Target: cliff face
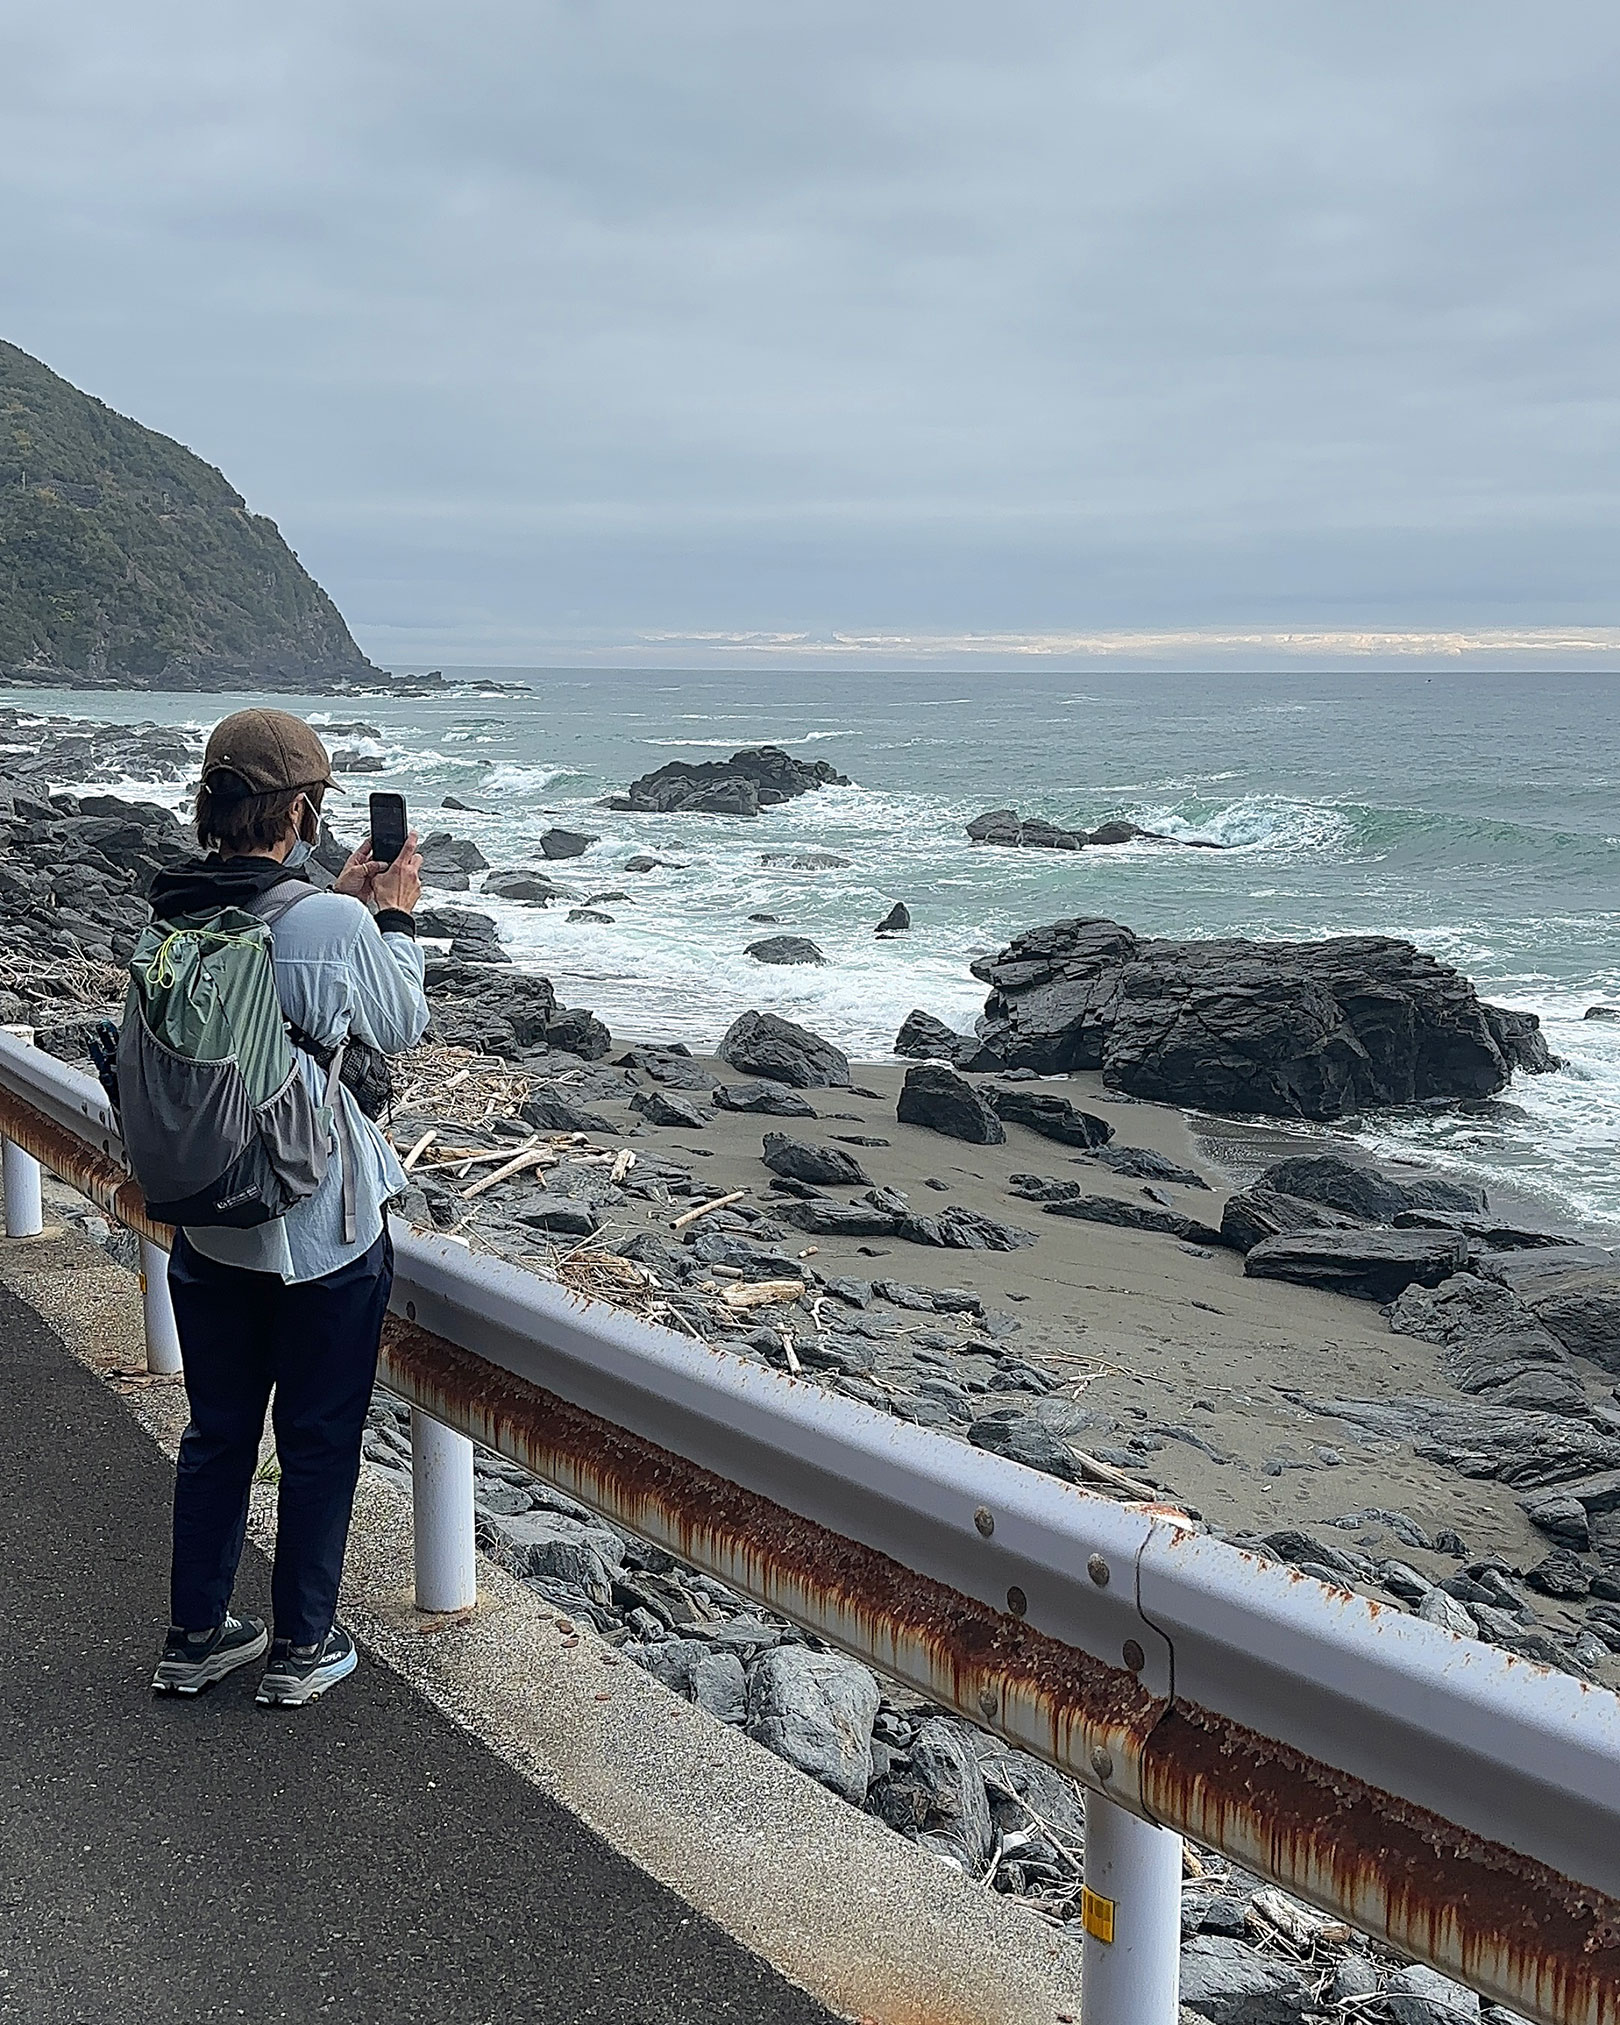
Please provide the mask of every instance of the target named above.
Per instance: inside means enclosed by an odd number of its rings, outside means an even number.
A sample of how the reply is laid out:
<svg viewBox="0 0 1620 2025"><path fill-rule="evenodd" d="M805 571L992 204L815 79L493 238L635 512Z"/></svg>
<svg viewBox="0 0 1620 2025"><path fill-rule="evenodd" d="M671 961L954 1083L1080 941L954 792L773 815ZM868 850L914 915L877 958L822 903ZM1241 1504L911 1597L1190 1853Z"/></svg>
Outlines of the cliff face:
<svg viewBox="0 0 1620 2025"><path fill-rule="evenodd" d="M304 570L270 519L252 514L222 474L176 442L111 411L17 348L0 341L0 680L57 681L88 687L322 689L340 681L378 679L332 601Z"/></svg>

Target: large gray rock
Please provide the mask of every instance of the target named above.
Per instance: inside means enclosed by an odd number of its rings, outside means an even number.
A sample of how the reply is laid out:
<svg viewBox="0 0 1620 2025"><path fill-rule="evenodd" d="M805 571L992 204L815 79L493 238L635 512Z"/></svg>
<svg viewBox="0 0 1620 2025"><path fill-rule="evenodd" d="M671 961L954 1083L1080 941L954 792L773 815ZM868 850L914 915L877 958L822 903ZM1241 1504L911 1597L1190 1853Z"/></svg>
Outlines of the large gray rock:
<svg viewBox="0 0 1620 2025"><path fill-rule="evenodd" d="M738 750L729 759L695 763L675 760L630 783L625 804L632 809L658 812L756 814L762 809L829 785L850 785L849 780L824 761L802 762L777 747Z"/></svg>
<svg viewBox="0 0 1620 2025"><path fill-rule="evenodd" d="M435 939L448 939L451 943L450 960L462 963L507 963L511 960L500 942L497 925L493 917L478 911L453 907L419 909L414 919L419 935Z"/></svg>
<svg viewBox="0 0 1620 2025"><path fill-rule="evenodd" d="M939 1133L976 1144L1002 1144L1007 1134L998 1116L971 1085L955 1071L938 1064L924 1063L907 1070L897 1105L898 1122L919 1125Z"/></svg>
<svg viewBox="0 0 1620 2025"><path fill-rule="evenodd" d="M745 954L760 963L783 966L824 964L827 960L816 944L808 938L789 935L781 935L761 939L746 946Z"/></svg>
<svg viewBox="0 0 1620 2025"><path fill-rule="evenodd" d="M1221 1234L1226 1245L1245 1253L1267 1239L1308 1231L1358 1228L1359 1219L1314 1202L1257 1184L1231 1196L1222 1211Z"/></svg>
<svg viewBox="0 0 1620 2025"><path fill-rule="evenodd" d="M1092 1148L1087 1157L1114 1172L1143 1181L1160 1181L1208 1192L1210 1184L1203 1176L1153 1149L1109 1144Z"/></svg>
<svg viewBox="0 0 1620 2025"><path fill-rule="evenodd" d="M1482 2005L1478 1995L1424 1965L1413 1964L1395 1971L1384 1993L1393 2025L1478 2025Z"/></svg>
<svg viewBox="0 0 1620 2025"><path fill-rule="evenodd" d="M800 1088L825 1087L848 1087L850 1079L848 1058L841 1050L812 1032L776 1015L750 1011L740 1016L729 1028L716 1049L719 1058L745 1074Z"/></svg>
<svg viewBox="0 0 1620 2025"><path fill-rule="evenodd" d="M1312 2007L1312 1982L1301 1969L1273 1957L1259 1956L1239 1938L1199 1934L1181 1948L1181 2005L1214 2025L1296 2025Z"/></svg>
<svg viewBox="0 0 1620 2025"><path fill-rule="evenodd" d="M968 1429L968 1441L978 1448L1067 1481L1078 1481L1078 1470L1072 1450L1050 1427L1026 1414L1005 1410L972 1423Z"/></svg>
<svg viewBox="0 0 1620 2025"><path fill-rule="evenodd" d="M1085 833L1069 829L1040 818L1020 819L1015 810L1003 809L987 812L971 820L965 827L970 841L1007 847L1041 848L1071 851L1082 849L1087 840Z"/></svg>
<svg viewBox="0 0 1620 2025"><path fill-rule="evenodd" d="M692 1101L656 1088L638 1093L631 1099L631 1108L650 1124L658 1127L692 1130L703 1130L707 1122L705 1115Z"/></svg>
<svg viewBox="0 0 1620 2025"><path fill-rule="evenodd" d="M549 828L541 837L539 843L542 854L549 860L565 859L581 856L599 839L594 835L573 832L559 827Z"/></svg>
<svg viewBox="0 0 1620 2025"><path fill-rule="evenodd" d="M585 1237L594 1235L600 1227L600 1220L586 1203L572 1196L544 1193L526 1198L515 1219L531 1228L558 1235Z"/></svg>
<svg viewBox="0 0 1620 2025"><path fill-rule="evenodd" d="M1554 1279L1527 1297L1537 1320L1573 1354L1586 1358L1611 1375L1620 1377L1620 1270L1602 1270Z"/></svg>
<svg viewBox="0 0 1620 2025"><path fill-rule="evenodd" d="M663 1683L722 1722L741 1727L747 1716L747 1688L743 1663L735 1652L715 1648L701 1640L673 1638L655 1644L623 1647L626 1656Z"/></svg>
<svg viewBox="0 0 1620 2025"><path fill-rule="evenodd" d="M775 1207L775 1216L808 1235L822 1237L861 1237L898 1235L904 1220L901 1214L861 1202L847 1202L826 1198L785 1202Z"/></svg>
<svg viewBox="0 0 1620 2025"><path fill-rule="evenodd" d="M897 1034L893 1046L893 1053L899 1056L922 1060L935 1059L950 1062L968 1038L952 1029L943 1021L921 1009L914 1009L907 1016Z"/></svg>
<svg viewBox="0 0 1620 2025"><path fill-rule="evenodd" d="M992 987L981 1026L982 1042L1006 1063L1047 1072L1099 1067L1110 1085L1141 1097L1224 1112L1251 1112L1325 1119L1380 1105L1492 1095L1506 1086L1512 1067L1534 1070L1552 1065L1528 1015L1508 1015L1481 1003L1467 979L1404 942L1382 937L1350 937L1315 943L1146 941L1110 920L1085 917L1030 931L972 971Z"/></svg>
<svg viewBox="0 0 1620 2025"><path fill-rule="evenodd" d="M909 1751L872 1790L871 1809L890 1827L954 1863L975 1879L981 1875L990 1855L994 1832L984 1778L975 1754L967 1748L959 1726L937 1717L920 1724Z"/></svg>
<svg viewBox="0 0 1620 2025"><path fill-rule="evenodd" d="M763 1081L741 1084L720 1084L712 1090L711 1101L715 1107L738 1113L748 1113L812 1119L818 1115L812 1105L789 1089Z"/></svg>
<svg viewBox="0 0 1620 2025"><path fill-rule="evenodd" d="M835 1653L815 1653L802 1646L781 1646L757 1659L749 1674L746 1729L751 1738L856 1805L864 1802L871 1773L871 1737L881 1697L876 1679L864 1666Z"/></svg>
<svg viewBox="0 0 1620 2025"><path fill-rule="evenodd" d="M521 1106L518 1114L523 1121L539 1131L550 1133L580 1132L585 1133L610 1133L615 1129L610 1122L598 1114L577 1105L567 1096L554 1088L539 1084L531 1092L530 1098Z"/></svg>
<svg viewBox="0 0 1620 2025"><path fill-rule="evenodd" d="M1416 1284L1403 1291L1390 1310L1390 1328L1395 1332L1443 1346L1442 1368L1459 1389L1503 1406L1583 1415L1588 1408L1585 1394L1565 1349L1511 1290L1468 1273L1458 1273L1432 1289Z"/></svg>
<svg viewBox="0 0 1620 2025"><path fill-rule="evenodd" d="M552 898L559 897L559 889L543 874L517 869L509 869L490 873L483 883L483 892L493 897L520 904L545 906Z"/></svg>
<svg viewBox="0 0 1620 2025"><path fill-rule="evenodd" d="M1223 1241L1221 1231L1176 1211L1125 1201L1115 1197L1082 1193L1044 1202L1045 1214L1141 1232L1171 1236L1189 1244L1218 1247Z"/></svg>
<svg viewBox="0 0 1620 2025"><path fill-rule="evenodd" d="M933 1215L907 1215L899 1225L898 1234L911 1242L947 1248L1004 1252L1026 1247L1036 1242L1035 1234L1020 1227L1007 1224L960 1205L950 1205Z"/></svg>
<svg viewBox="0 0 1620 2025"><path fill-rule="evenodd" d="M1003 1123L1014 1123L1060 1143L1088 1150L1105 1146L1113 1136L1113 1127L1099 1117L1076 1107L1071 1101L1053 1093L1013 1085L989 1085L982 1094Z"/></svg>
<svg viewBox="0 0 1620 2025"><path fill-rule="evenodd" d="M1332 1154L1297 1155L1271 1164L1257 1177L1256 1186L1323 1206L1368 1223L1391 1223L1397 1213L1413 1207L1404 1189L1367 1163Z"/></svg>
<svg viewBox="0 0 1620 2025"><path fill-rule="evenodd" d="M854 1156L840 1147L817 1146L776 1133L766 1133L762 1143L762 1160L776 1174L820 1185L871 1186L870 1179Z"/></svg>
<svg viewBox="0 0 1620 2025"><path fill-rule="evenodd" d="M1358 1231L1305 1233L1266 1239L1247 1252L1244 1270L1248 1276L1273 1278L1382 1303L1392 1301L1411 1284L1434 1286L1462 1268L1467 1259L1467 1240L1448 1233L1364 1230Z"/></svg>
<svg viewBox="0 0 1620 2025"><path fill-rule="evenodd" d="M596 1603L609 1604L613 1581L624 1560L624 1547L617 1535L603 1525L548 1511L533 1511L498 1520L491 1531L494 1556L518 1575L549 1578L579 1588Z"/></svg>
<svg viewBox="0 0 1620 2025"><path fill-rule="evenodd" d="M471 872L487 869L488 862L476 844L468 840L454 838L449 832L436 832L427 836L418 846L425 870Z"/></svg>

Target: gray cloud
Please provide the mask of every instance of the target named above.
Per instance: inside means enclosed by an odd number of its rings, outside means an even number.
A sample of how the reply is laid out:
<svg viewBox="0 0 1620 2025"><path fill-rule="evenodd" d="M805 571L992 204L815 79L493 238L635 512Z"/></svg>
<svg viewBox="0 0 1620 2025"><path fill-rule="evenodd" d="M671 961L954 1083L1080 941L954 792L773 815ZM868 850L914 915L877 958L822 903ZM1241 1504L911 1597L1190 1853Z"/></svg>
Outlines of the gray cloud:
<svg viewBox="0 0 1620 2025"><path fill-rule="evenodd" d="M1599 5L1162 6L823 0L763 9L734 0L474 0L452 11L407 0L246 7L60 0L0 27L0 231L6 334L106 400L190 442L272 515L382 658L522 661L633 647L684 660L679 636L750 631L884 636L1611 626L1616 609L1617 15Z"/></svg>

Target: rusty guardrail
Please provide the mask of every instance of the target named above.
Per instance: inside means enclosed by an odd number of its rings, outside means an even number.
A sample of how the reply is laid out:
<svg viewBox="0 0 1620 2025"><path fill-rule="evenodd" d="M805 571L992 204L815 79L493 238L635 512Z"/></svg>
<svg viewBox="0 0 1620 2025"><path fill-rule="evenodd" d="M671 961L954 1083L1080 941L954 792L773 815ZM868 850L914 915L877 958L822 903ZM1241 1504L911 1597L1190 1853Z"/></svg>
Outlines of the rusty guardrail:
<svg viewBox="0 0 1620 2025"><path fill-rule="evenodd" d="M1330 1912L1546 2025L1620 2025L1620 1697L1203 1537L1167 1508L1124 1506L592 1302L499 1260L398 1228L394 1311L384 1338L383 1380L426 1413L521 1463L594 1510L1071 1774L1113 1810L1195 1837ZM0 1035L0 1130L113 1215L158 1241L87 1080Z"/></svg>

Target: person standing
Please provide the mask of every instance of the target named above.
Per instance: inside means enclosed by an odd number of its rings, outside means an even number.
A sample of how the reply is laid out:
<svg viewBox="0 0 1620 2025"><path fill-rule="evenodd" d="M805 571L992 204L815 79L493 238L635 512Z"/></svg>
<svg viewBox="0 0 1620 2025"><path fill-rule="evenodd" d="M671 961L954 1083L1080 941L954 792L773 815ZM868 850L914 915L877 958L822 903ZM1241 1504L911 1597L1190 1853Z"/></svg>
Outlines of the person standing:
<svg viewBox="0 0 1620 2025"><path fill-rule="evenodd" d="M262 1706L297 1706L314 1699L355 1669L356 1649L335 1615L364 1429L394 1268L385 1205L407 1182L392 1148L324 1064L352 1036L390 1055L416 1044L429 1021L412 912L422 891L415 833L391 866L372 862L369 840L351 854L329 892L311 886L307 871L331 774L329 755L310 726L280 710L248 709L221 721L208 740L196 805L196 836L206 855L158 875L149 896L158 925L205 919L228 907L262 912L273 921L273 982L313 1103L331 1104L329 1162L318 1187L281 1216L245 1229L214 1226L178 1229L168 1268L190 1414L176 1466L169 1630L152 1684L159 1692L195 1693L269 1653L256 1698ZM273 1629L229 1609L267 1406L271 1406L280 1475L272 1587Z"/></svg>

